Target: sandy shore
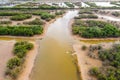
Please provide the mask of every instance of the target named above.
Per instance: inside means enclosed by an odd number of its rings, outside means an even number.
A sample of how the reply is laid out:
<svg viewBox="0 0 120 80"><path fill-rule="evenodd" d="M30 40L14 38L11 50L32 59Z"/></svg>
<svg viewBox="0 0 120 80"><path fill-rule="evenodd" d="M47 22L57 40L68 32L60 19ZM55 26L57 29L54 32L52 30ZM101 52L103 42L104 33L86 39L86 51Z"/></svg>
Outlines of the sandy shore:
<svg viewBox="0 0 120 80"><path fill-rule="evenodd" d="M88 48L90 45L91 44L86 44L81 42L78 44L74 44L73 47L74 50L76 55L77 55L78 61L78 65L80 68L80 69L82 80L97 80L95 78L90 76L89 74L89 70L93 67L101 67L102 66L102 62L99 60L90 58L87 54L87 51L80 50L82 49L80 48L84 45L86 45Z"/></svg>
<svg viewBox="0 0 120 80"><path fill-rule="evenodd" d="M10 41L0 41L0 80L5 80L5 73L6 67L8 60L12 58L13 56L12 49L13 51L14 43L17 41L12 40Z"/></svg>

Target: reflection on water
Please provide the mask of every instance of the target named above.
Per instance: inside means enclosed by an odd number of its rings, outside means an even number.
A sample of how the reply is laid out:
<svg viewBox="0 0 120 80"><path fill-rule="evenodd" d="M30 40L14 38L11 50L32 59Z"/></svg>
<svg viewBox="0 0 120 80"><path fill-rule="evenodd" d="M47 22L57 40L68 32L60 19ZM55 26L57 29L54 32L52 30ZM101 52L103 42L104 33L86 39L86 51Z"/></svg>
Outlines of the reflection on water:
<svg viewBox="0 0 120 80"><path fill-rule="evenodd" d="M70 54L67 54L72 51L72 49L70 45L72 45L73 40L70 35L68 28L70 20L77 15L78 11L70 11L63 17L56 20L58 21L56 21L49 26L48 30L44 39L40 41L40 46L39 53L36 60L34 68L30 77L31 79L32 80L79 80L77 73L76 67Z"/></svg>

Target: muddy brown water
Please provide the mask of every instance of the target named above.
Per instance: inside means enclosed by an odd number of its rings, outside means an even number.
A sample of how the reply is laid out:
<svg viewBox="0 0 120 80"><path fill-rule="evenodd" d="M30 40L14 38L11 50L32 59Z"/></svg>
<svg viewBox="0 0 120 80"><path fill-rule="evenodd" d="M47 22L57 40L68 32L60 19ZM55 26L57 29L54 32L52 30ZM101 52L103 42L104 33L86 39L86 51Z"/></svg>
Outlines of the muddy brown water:
<svg viewBox="0 0 120 80"><path fill-rule="evenodd" d="M69 30L68 26L69 27L70 20L76 16L78 12L79 11L68 11L63 17L58 19L53 23L51 23L44 38L40 41L40 47L38 51L39 52L36 58L36 60L34 66L34 67L30 76L30 80L80 80L77 71L76 66L73 62L73 58L71 57L72 45L74 42L74 41L70 34Z"/></svg>

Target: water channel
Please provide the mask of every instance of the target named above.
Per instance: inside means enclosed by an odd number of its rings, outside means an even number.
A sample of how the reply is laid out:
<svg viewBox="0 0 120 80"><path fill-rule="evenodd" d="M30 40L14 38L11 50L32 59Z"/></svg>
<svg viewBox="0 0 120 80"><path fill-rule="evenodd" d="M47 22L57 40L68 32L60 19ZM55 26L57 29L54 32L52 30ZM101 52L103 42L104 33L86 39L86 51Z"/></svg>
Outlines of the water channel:
<svg viewBox="0 0 120 80"><path fill-rule="evenodd" d="M78 11L74 10L76 11L69 11L62 17L56 20L55 22L50 24L46 34L44 38L40 41L40 47L38 52L39 52L37 56L33 70L30 77L30 80L80 80L80 79L77 72L76 66L73 61L73 59L71 55L72 47L73 42L74 44L74 40L71 35L70 32L69 28L71 19L72 19L77 15Z"/></svg>

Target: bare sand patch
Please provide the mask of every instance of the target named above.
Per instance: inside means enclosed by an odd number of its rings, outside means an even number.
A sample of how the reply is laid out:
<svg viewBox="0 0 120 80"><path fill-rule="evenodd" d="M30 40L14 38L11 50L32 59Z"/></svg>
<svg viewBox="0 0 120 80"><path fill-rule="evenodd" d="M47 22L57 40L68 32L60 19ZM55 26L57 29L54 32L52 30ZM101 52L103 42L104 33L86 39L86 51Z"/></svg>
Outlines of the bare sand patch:
<svg viewBox="0 0 120 80"><path fill-rule="evenodd" d="M13 56L12 49L13 51L14 43L17 41L12 40L10 41L0 41L0 80L5 80L5 75L4 77L5 73L6 67L8 60L12 58Z"/></svg>

